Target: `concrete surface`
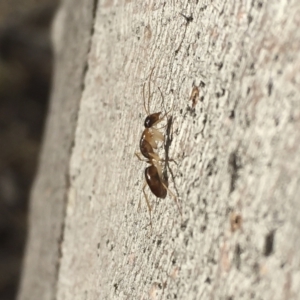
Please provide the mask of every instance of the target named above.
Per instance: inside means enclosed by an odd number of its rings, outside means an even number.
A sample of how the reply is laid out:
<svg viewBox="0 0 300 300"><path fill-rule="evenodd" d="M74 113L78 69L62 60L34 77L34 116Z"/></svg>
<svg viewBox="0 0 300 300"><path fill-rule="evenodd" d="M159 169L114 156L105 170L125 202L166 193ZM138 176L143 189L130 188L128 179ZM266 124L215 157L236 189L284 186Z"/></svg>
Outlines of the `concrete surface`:
<svg viewBox="0 0 300 300"><path fill-rule="evenodd" d="M51 136L59 136L72 122L68 119L61 119L61 127L52 124L68 107L50 111L49 126L46 136L44 153L51 153L51 166L58 165L57 169L48 172L50 157L42 156L40 171L32 197L32 227L38 226L37 215L41 210L48 223L44 226L44 239L53 234L50 226L57 217L61 221L61 209L58 217L53 216L53 211L38 206L57 201L57 194L42 194L42 186L51 179L56 182L62 176L67 195L66 210L61 241L52 245L48 251L62 252L56 263L58 276L56 299L299 299L300 285L300 230L300 152L299 145L300 95L299 91L300 41L299 20L300 4L296 1L280 1L273 2L243 1L167 1L111 1L95 2L95 21L80 102L74 142L69 164L66 150L63 162L59 158L62 144L53 146ZM142 191L145 164L135 157L145 117L142 93L143 83L148 82L150 72L153 67L151 112L172 109L173 122L169 155L178 162L169 164L170 189L178 195L183 212L182 220L172 197L160 200L151 195L150 200L153 206L153 231L149 226L149 216ZM66 70L57 72L56 82L68 81L69 85L55 85L52 100L55 104L62 100L56 93L67 95L65 101L70 101L70 77L84 57L77 56L75 50L72 55L64 57ZM29 243L41 243L41 233L32 230ZM199 86L199 99L194 102L189 99L194 86ZM50 181L48 188L57 192L61 190ZM76 35L75 30L70 27L68 36ZM65 13L70 15L75 8L71 7ZM163 102L157 87L165 97ZM71 42L75 48L82 44ZM27 271L31 267L27 259ZM33 252L38 250L28 247Z"/></svg>

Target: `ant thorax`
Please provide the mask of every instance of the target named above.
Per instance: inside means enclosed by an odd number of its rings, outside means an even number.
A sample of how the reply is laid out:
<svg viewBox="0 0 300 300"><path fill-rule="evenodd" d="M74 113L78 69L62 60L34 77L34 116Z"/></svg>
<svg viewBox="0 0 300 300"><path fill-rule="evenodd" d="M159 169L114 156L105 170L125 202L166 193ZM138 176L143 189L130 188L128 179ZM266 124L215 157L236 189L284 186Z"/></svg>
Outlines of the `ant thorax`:
<svg viewBox="0 0 300 300"><path fill-rule="evenodd" d="M157 151L158 146L158 142L163 142L164 140L164 136L158 129L151 127L153 128L145 128L142 134L140 141L140 150L143 156L149 159L152 158L159 160L158 156L155 152L156 149Z"/></svg>

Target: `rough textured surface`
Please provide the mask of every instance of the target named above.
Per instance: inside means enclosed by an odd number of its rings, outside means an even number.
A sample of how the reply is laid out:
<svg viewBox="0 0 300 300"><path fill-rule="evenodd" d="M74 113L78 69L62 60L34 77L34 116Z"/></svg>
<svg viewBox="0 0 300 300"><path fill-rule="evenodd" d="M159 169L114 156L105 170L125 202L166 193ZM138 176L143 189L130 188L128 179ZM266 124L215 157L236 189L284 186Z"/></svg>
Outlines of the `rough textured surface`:
<svg viewBox="0 0 300 300"><path fill-rule="evenodd" d="M40 165L34 188L32 190L30 210L30 226L26 252L24 262L22 279L19 294L19 300L50 299L55 299L57 278L59 267L60 245L63 238L63 234L66 199L69 180L69 162L77 118L79 103L86 66L87 54L89 49L93 15L93 1L78 1L76 5L71 1L65 1L61 7L54 28L55 51L56 59L55 72L56 76L53 83L53 89L42 153L40 159Z"/></svg>
<svg viewBox="0 0 300 300"><path fill-rule="evenodd" d="M249 0L238 4L233 1L187 1L178 2L104 1L97 6L94 31L83 93L81 98L75 140L70 163L70 177L61 261L59 270L57 299L299 299L300 258L298 249L300 245L300 170L299 122L300 118L299 75L300 58L299 1L262 2ZM170 163L170 188L178 194L183 210L183 221L171 197L159 201L150 195L153 208L153 231L149 226L149 216L142 192L144 163L137 160L133 153L137 151L145 113L143 108L142 85L149 80L149 75L153 66L151 112L172 108L173 126L169 156L176 159L178 165ZM199 86L199 99L193 109L190 97L194 85ZM43 161L40 176L47 179L50 174L43 174ZM157 88L161 88L164 99L163 103ZM139 199L143 208L138 212Z"/></svg>

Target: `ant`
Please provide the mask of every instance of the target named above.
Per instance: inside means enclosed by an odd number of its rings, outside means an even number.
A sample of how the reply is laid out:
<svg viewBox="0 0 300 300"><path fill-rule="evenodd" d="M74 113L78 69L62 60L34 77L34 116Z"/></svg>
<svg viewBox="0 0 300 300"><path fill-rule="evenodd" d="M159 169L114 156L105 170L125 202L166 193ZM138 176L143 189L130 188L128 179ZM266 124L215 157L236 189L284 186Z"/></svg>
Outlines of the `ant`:
<svg viewBox="0 0 300 300"><path fill-rule="evenodd" d="M151 94L150 84L154 68L153 68L150 74L148 86L148 109L146 108L145 99L145 82L143 88L143 92L144 108L147 115L144 122L144 126L145 128L142 134L140 141L140 148L141 154L148 160L143 160L138 153L135 153L139 160L144 161L151 165L145 169L145 182L143 188L143 192L145 197L149 212L150 218L150 224L152 228L151 211L152 209L147 195L145 191L146 185L148 185L152 193L158 198L165 199L168 191L172 196L182 216L176 196L169 190L168 185L168 179L164 176L160 162L165 161L165 160L160 158L158 154L154 151L158 148L157 143L160 142L164 142L164 135L155 126L162 121L168 114L170 112L167 112L160 118L161 112L154 113L150 114L150 110L149 106ZM160 89L159 90L163 100L163 95ZM168 159L169 162L174 160ZM140 202L139 205L140 208Z"/></svg>
<svg viewBox="0 0 300 300"><path fill-rule="evenodd" d="M148 117L145 118L144 125L145 128L142 134L140 141L140 150L142 155L148 159L154 159L158 161L161 160L157 154L155 153L154 149L157 149L157 142L164 142L164 136L155 126L163 120L167 116L168 112L160 118L161 112L151 113L153 114L149 114L150 108L149 109L151 94L150 83L152 76L154 68L153 68L150 74L148 86L148 94L149 92L148 101L148 109L146 108L145 101L145 84L144 82L143 89L144 108ZM163 100L163 95L160 89L159 90Z"/></svg>

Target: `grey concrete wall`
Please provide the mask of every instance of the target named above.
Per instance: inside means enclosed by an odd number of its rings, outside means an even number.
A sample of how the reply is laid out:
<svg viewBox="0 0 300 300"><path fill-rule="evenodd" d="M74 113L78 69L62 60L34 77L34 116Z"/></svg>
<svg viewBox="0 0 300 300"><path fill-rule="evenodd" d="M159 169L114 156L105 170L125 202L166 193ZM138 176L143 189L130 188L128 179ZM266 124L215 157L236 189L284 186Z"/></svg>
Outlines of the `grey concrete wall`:
<svg viewBox="0 0 300 300"><path fill-rule="evenodd" d="M198 1L100 1L79 8L65 1L57 20L66 38L59 38L59 30L53 32L62 50L57 56L62 62L57 67L50 114L40 169L32 195L31 233L29 238L23 282L19 299L299 299L300 288L300 170L300 95L299 91L300 47L299 15L300 5L298 1ZM145 164L135 157L143 127L144 113L142 90L153 66L151 112L172 109L173 124L170 136L169 156L178 162L169 164L170 189L178 196L183 212L182 220L172 197L158 200L147 190L153 209L153 230L149 226L149 216L142 191ZM189 100L194 86L199 86L199 99ZM158 86L165 97L162 103ZM88 40L88 34L92 36L90 50ZM42 296L36 296L35 284ZM47 282L46 271L52 283ZM28 297L32 290L34 297Z"/></svg>
<svg viewBox="0 0 300 300"><path fill-rule="evenodd" d="M69 187L69 165L72 146L74 142L74 137L81 95L84 84L87 62L87 56L90 46L93 18L93 0L77 2L67 0L62 3L53 26L53 34L55 59L53 87L40 162L39 169L31 195L29 227L29 235L27 239L27 246L23 266L23 273L18 298L24 300L44 299L50 300L56 298L57 280L60 265L61 245L63 240L67 194Z"/></svg>

